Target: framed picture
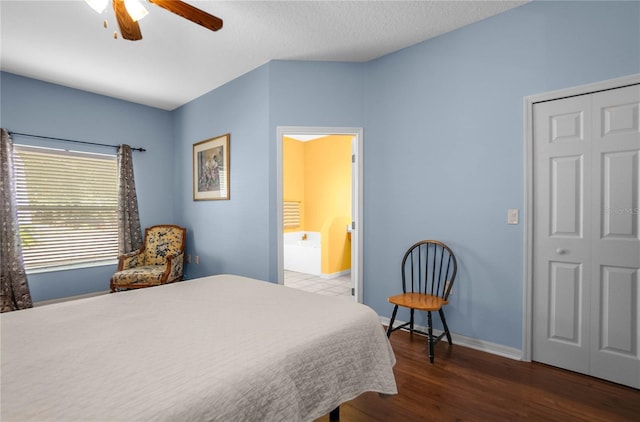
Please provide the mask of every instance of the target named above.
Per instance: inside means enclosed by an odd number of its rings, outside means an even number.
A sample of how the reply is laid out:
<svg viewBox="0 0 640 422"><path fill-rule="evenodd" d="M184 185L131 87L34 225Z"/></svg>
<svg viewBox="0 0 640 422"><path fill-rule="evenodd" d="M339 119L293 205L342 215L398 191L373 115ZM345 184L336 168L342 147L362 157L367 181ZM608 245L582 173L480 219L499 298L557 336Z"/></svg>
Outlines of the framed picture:
<svg viewBox="0 0 640 422"><path fill-rule="evenodd" d="M224 135L202 141L193 145L193 200L229 200L229 152L230 134Z"/></svg>

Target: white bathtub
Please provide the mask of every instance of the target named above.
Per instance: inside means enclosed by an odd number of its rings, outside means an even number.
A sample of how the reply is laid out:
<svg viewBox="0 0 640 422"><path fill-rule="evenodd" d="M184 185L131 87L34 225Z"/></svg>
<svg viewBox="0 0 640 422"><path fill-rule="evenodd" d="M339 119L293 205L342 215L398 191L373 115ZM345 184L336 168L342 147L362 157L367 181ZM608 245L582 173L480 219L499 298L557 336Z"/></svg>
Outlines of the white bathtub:
<svg viewBox="0 0 640 422"><path fill-rule="evenodd" d="M314 232L298 231L284 233L283 238L284 251L283 255L284 259L284 269L309 274L321 276L321 237L320 232ZM306 240L302 239L306 233Z"/></svg>

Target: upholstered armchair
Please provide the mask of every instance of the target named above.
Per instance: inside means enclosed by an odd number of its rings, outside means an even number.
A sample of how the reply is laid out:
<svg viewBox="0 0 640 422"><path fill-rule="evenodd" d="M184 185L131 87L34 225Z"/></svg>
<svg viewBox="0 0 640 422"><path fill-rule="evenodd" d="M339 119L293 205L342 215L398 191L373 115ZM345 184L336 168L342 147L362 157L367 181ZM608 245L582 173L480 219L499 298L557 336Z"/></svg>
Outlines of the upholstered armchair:
<svg viewBox="0 0 640 422"><path fill-rule="evenodd" d="M118 290L133 289L154 286L181 280L183 276L183 264L186 239L186 229L175 225L157 225L145 229L144 245L141 249L119 256L117 272L112 276L110 283L111 293Z"/></svg>

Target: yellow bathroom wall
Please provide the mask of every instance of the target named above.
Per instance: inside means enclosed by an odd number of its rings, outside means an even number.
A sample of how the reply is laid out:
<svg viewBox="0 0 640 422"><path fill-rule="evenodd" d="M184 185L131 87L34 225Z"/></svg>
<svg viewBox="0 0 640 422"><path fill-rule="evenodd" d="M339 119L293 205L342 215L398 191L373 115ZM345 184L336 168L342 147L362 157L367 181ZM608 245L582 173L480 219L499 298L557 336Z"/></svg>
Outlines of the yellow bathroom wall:
<svg viewBox="0 0 640 422"><path fill-rule="evenodd" d="M283 231L299 231L320 232L322 240L322 252L321 273L326 274L333 274L351 269L351 242L346 230L351 221L351 150L352 135L331 135L306 142L302 142L285 136L283 140L283 201L300 201L300 228L287 228Z"/></svg>
<svg viewBox="0 0 640 422"><path fill-rule="evenodd" d="M290 231L309 230L305 228L304 195L305 188L304 175L305 160L304 147L304 143L284 136L283 141L283 200L300 202L300 220L301 226L298 228L289 228L284 230L285 232Z"/></svg>
<svg viewBox="0 0 640 422"><path fill-rule="evenodd" d="M327 253L322 255L322 272L326 274L331 274L344 271L351 268L351 239L346 233L346 228L351 222L351 216L334 217L326 222L322 230L322 237L330 240Z"/></svg>
<svg viewBox="0 0 640 422"><path fill-rule="evenodd" d="M322 240L322 264L321 269L323 274L332 274L350 269L351 259L351 244L347 234L347 226L351 220L351 152L352 136L346 135L332 135L304 143L304 186L305 230L321 232Z"/></svg>

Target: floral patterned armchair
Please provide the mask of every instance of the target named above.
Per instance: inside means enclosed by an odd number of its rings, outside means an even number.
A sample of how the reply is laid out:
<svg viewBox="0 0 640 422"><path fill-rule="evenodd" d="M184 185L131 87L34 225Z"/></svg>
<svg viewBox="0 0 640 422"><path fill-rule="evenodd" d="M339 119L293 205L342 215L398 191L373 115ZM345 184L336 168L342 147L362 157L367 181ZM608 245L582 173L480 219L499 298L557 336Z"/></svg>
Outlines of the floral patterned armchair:
<svg viewBox="0 0 640 422"><path fill-rule="evenodd" d="M111 293L118 290L133 289L154 286L181 280L183 276L183 266L186 237L186 229L175 225L157 225L145 229L145 235L143 247L138 250L119 256L118 268L116 273L112 276L110 283Z"/></svg>

